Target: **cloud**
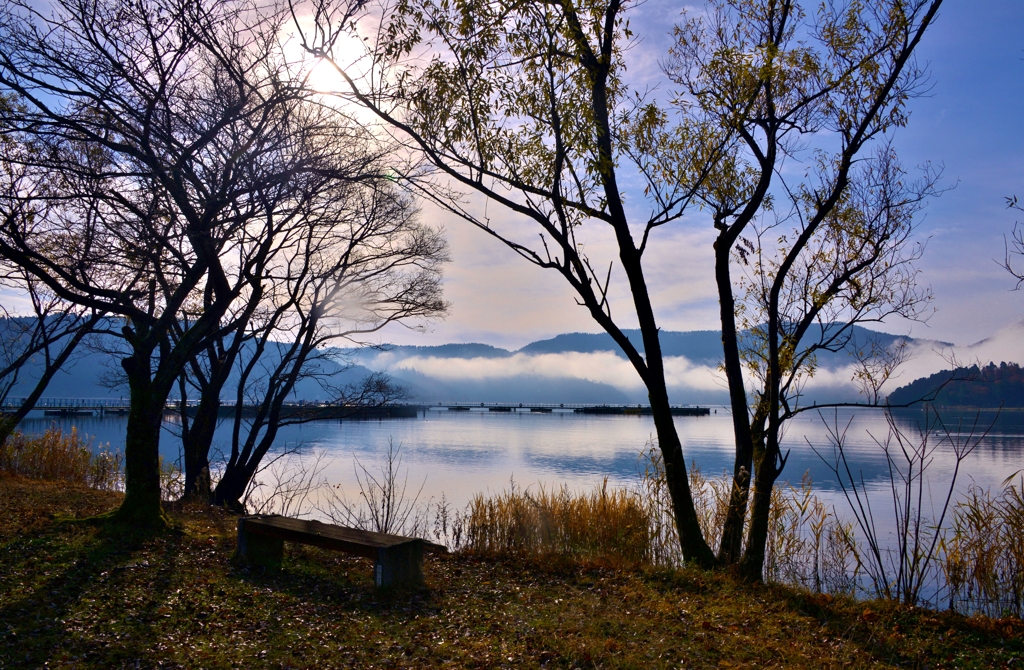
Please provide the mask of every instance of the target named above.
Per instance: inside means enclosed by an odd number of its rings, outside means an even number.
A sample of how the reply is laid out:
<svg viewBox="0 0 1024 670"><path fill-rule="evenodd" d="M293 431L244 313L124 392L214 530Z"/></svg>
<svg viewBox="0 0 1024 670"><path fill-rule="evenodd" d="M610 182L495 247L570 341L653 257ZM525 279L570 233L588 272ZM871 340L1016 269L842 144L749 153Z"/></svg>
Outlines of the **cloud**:
<svg viewBox="0 0 1024 670"><path fill-rule="evenodd" d="M407 370L447 382L463 380L480 381L504 379L522 376L549 378L576 378L610 385L623 391L636 392L645 390L638 374L628 361L612 352L539 354L517 353L507 357L495 358L448 358L428 356L399 357L392 352L385 352L374 357L368 364L370 368L395 371ZM694 363L684 357L666 357L665 362L666 380L669 387L680 387L701 391L721 392L724 387L720 375L715 368Z"/></svg>
<svg viewBox="0 0 1024 670"><path fill-rule="evenodd" d="M380 352L366 363L370 368L398 373L411 372L446 383L492 382L516 378L559 379L578 379L611 386L634 397L646 397L646 390L639 376L627 359L610 351L586 353L574 352L536 354L519 353L497 358L473 357L403 356L400 352ZM885 394L913 380L948 368L950 359L965 364L1007 361L1024 362L1024 321L974 345L956 347L929 340L919 340L912 346L909 359L895 376L881 389ZM665 362L666 382L675 397L682 393L688 398L706 402L719 399L727 389L722 374L715 367L696 363L684 357L666 357ZM831 368L822 366L805 382L805 401L855 401L860 399L858 388L853 382L855 368L852 364Z"/></svg>
<svg viewBox="0 0 1024 670"><path fill-rule="evenodd" d="M1006 362L1024 363L1024 321L999 330L991 337L969 346L962 348L962 357L970 356L981 364Z"/></svg>
<svg viewBox="0 0 1024 670"><path fill-rule="evenodd" d="M960 366L981 365L1004 362L1024 363L1024 322L1020 322L997 331L993 336L970 345L963 346L951 345L929 340L917 340L910 348L908 361L899 369L899 374L883 387L883 392L888 393L919 378L950 368L952 364Z"/></svg>

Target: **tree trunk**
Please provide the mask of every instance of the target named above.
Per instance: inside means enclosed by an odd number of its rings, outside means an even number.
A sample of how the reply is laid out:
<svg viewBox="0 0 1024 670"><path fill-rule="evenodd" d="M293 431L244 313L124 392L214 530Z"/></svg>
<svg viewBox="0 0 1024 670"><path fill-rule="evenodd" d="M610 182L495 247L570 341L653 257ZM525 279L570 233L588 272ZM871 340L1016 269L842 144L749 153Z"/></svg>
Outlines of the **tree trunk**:
<svg viewBox="0 0 1024 670"><path fill-rule="evenodd" d="M213 492L211 497L213 505L226 507L233 510L242 510L241 500L251 478L240 466L226 469Z"/></svg>
<svg viewBox="0 0 1024 670"><path fill-rule="evenodd" d="M183 434L182 443L185 475L183 499L199 502L209 502L211 493L211 484L209 462L209 453L218 421L220 406L220 400L219 393L203 393L198 408L187 433Z"/></svg>
<svg viewBox="0 0 1024 670"><path fill-rule="evenodd" d="M665 468L666 481L672 501L682 554L685 561L706 568L716 567L717 562L713 553L705 540L697 516L688 478L684 456L666 393L658 394L651 391L649 396L660 448Z"/></svg>
<svg viewBox="0 0 1024 670"><path fill-rule="evenodd" d="M754 423L757 431L754 454L755 474L750 506L750 518L746 546L743 557L740 562L739 571L742 577L750 581L761 581L763 577L770 518L772 490L783 468L779 464L778 424L769 419L763 419L759 412L764 410L759 406L758 422ZM765 428L763 420L768 420L769 425Z"/></svg>
<svg viewBox="0 0 1024 670"><path fill-rule="evenodd" d="M289 375L288 379L277 386L272 379L268 386L268 394L252 420L244 446L240 450L236 436L231 456L213 494L213 504L241 511L244 507L241 501L249 485L259 468L261 462L274 443L279 427L281 408L285 399L294 387L298 375ZM243 406L237 405L235 421L238 426ZM258 443L256 439L262 427L266 429Z"/></svg>
<svg viewBox="0 0 1024 670"><path fill-rule="evenodd" d="M770 461L757 468L751 499L750 520L746 550L740 563L740 575L750 581L761 581L763 577L770 518L771 497L775 482L778 476L778 470ZM769 461L766 454L765 461Z"/></svg>
<svg viewBox="0 0 1024 670"><path fill-rule="evenodd" d="M6 444L6 441L14 431L21 419L17 419L15 414L10 414L2 413L0 416L0 449Z"/></svg>
<svg viewBox="0 0 1024 670"><path fill-rule="evenodd" d="M159 440L167 393L160 393L153 383L151 375L150 351L136 351L132 356L123 360L122 365L127 374L130 392L130 401L125 444L125 496L120 507L112 516L115 520L127 523L136 528L159 528L167 524L161 506L161 495L159 453Z"/></svg>
<svg viewBox="0 0 1024 670"><path fill-rule="evenodd" d="M719 548L718 560L726 565L737 563L741 556L744 525L746 518L753 454L753 441L747 400L744 385L735 315L735 302L733 294L729 264L731 247L721 238L715 243L716 259L716 279L720 300L724 364L729 391L734 435L735 455L733 481Z"/></svg>
<svg viewBox="0 0 1024 670"><path fill-rule="evenodd" d="M623 226L620 230L620 246L623 265L629 277L644 345L644 355L647 365L646 375L642 375L647 389L665 469L666 481L672 501L683 560L707 568L717 566L717 560L705 539L699 523L689 482L684 455L671 411L667 389L659 333L639 263L639 256L629 252L628 228Z"/></svg>

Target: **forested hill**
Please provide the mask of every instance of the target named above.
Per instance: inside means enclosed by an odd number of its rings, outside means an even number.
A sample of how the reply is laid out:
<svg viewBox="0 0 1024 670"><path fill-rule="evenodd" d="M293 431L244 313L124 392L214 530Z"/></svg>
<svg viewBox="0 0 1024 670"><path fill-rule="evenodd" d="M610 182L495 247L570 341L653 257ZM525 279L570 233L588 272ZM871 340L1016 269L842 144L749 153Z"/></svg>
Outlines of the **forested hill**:
<svg viewBox="0 0 1024 670"><path fill-rule="evenodd" d="M939 387L946 383L934 400L935 405L962 407L995 408L1000 407L1024 408L1024 372L1018 364L1004 362L998 365L991 363L981 368L977 365L938 373L917 380L896 390L887 397L890 405L903 405L929 396Z"/></svg>

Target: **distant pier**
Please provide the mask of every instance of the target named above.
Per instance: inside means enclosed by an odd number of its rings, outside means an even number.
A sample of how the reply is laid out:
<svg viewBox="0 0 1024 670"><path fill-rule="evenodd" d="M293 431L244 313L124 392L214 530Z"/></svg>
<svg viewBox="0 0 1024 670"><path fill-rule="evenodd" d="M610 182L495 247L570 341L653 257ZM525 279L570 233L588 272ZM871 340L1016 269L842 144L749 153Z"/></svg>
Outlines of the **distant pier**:
<svg viewBox="0 0 1024 670"><path fill-rule="evenodd" d="M306 402L284 403L281 409L281 418L292 420L370 419L393 418L414 418L424 409L424 405L399 404L376 406L364 406ZM45 398L37 402L33 408L47 417L86 417L127 416L130 408L126 398ZM164 411L166 415L177 415L181 410L180 401L173 399L166 404ZM236 408L235 404L223 403L219 409L219 417L235 416ZM17 409L24 399L12 398L0 407L0 411ZM256 415L258 407L247 405L243 407L243 417L252 417ZM186 408L190 415L195 415L198 402L189 402Z"/></svg>
<svg viewBox="0 0 1024 670"><path fill-rule="evenodd" d="M650 405L628 405L569 403L523 403L441 402L434 404L393 404L378 406L343 405L300 401L286 404L282 407L281 418L307 420L413 418L427 411L519 413L570 413L594 415L652 415ZM126 398L50 398L40 400L34 407L48 417L127 416L129 406ZM674 416L708 416L711 412L710 407L677 405L670 408ZM221 404L219 413L222 417L233 416L236 410L234 404ZM170 400L165 408L166 414L177 414L180 410L180 401ZM0 412L20 406L21 399L15 397L0 407ZM256 416L257 406L243 406L243 416ZM197 402L188 403L187 411L191 414L195 412Z"/></svg>

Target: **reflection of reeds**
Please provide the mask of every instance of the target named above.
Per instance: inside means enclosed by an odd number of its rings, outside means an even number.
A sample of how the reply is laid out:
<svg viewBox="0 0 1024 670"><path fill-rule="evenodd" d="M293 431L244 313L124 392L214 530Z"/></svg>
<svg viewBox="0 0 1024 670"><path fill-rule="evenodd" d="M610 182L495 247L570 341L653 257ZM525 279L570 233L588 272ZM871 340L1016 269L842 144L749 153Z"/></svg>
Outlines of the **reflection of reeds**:
<svg viewBox="0 0 1024 670"><path fill-rule="evenodd" d="M107 447L94 454L90 444L73 427L69 433L63 432L59 427L53 426L40 435L28 436L20 432L13 433L0 448L0 472L35 479L77 483L103 490L114 490L120 487L122 476L122 458L120 454L110 452Z"/></svg>

